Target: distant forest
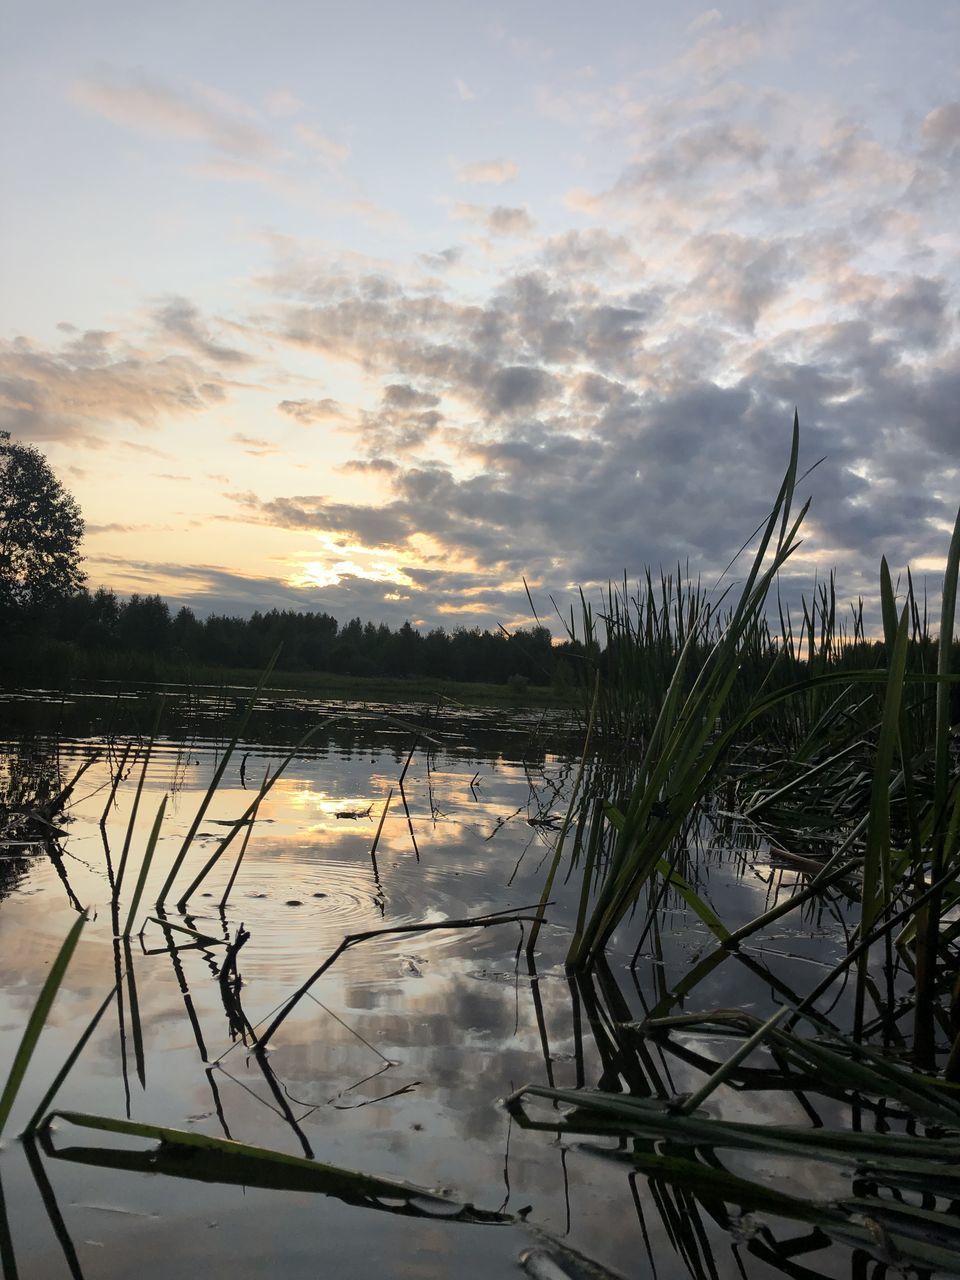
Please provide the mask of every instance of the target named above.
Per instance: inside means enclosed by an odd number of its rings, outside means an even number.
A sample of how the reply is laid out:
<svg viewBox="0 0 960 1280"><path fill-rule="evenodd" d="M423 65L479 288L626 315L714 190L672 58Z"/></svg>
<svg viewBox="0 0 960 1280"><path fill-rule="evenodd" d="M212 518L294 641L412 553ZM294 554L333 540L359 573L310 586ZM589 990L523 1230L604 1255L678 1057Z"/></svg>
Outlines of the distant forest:
<svg viewBox="0 0 960 1280"><path fill-rule="evenodd" d="M10 676L44 675L55 665L57 675L152 675L157 668L263 669L281 644L277 669L292 673L319 672L345 676L431 679L511 685L565 685L574 682L582 646L568 641L554 646L549 629L541 626L509 633L459 626L449 632L439 627L422 633L406 622L398 629L355 618L344 624L328 613L269 610L245 618L214 614L202 619L186 606L174 613L162 596L135 594L126 600L103 588L92 592L84 590L15 619L10 619L0 646L4 667Z"/></svg>

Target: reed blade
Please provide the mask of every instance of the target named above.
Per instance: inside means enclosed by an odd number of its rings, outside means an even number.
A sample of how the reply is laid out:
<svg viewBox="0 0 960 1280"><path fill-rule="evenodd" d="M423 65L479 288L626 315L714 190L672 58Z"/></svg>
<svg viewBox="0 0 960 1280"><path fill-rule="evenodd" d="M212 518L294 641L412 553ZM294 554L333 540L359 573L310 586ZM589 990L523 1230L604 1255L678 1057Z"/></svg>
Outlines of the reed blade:
<svg viewBox="0 0 960 1280"><path fill-rule="evenodd" d="M3 1091L0 1095L0 1136L3 1131L21 1086L44 1025L64 977L86 921L86 917L83 913L77 919L66 936L52 965L25 1027L21 1041L10 1068Z"/></svg>

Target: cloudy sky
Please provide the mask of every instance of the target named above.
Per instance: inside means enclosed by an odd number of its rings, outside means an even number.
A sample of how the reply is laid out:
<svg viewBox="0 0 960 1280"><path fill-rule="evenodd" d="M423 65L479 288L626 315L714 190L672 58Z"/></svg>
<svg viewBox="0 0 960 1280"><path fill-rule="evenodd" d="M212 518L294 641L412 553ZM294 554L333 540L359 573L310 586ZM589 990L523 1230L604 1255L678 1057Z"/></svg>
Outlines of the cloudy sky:
<svg viewBox="0 0 960 1280"><path fill-rule="evenodd" d="M794 405L799 408L805 462L827 459L803 486L815 500L793 576L807 584L836 565L843 596L873 596L880 555L936 583L960 495L958 180L960 166L960 7L951 0L813 0L727 4L526 0L496 7L441 0L171 0L167 2L11 0L0 50L4 193L0 206L0 426L43 449L85 510L89 584L161 592L202 612L291 606L424 626L514 625L528 617L523 576L541 600L678 560L710 579L762 518L785 464Z"/></svg>

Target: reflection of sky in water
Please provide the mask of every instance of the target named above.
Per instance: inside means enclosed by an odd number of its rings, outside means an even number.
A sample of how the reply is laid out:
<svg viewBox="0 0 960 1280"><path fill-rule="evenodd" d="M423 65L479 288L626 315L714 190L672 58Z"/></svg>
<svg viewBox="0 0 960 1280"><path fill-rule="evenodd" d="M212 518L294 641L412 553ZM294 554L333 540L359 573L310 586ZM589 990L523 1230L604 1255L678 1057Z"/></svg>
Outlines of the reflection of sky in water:
<svg viewBox="0 0 960 1280"><path fill-rule="evenodd" d="M121 1044L116 1008L109 1010L58 1100L62 1106L119 1116L129 1109L134 1119L222 1134L218 1109L232 1137L300 1152L291 1117L319 1160L439 1188L487 1209L532 1207L531 1220L630 1275L642 1256L642 1237L624 1171L511 1124L497 1101L526 1082L615 1086L601 1051L613 1021L641 1017L710 943L701 926L668 902L633 983L627 968L636 930L625 929L609 969L612 993L600 983L574 989L561 970L576 891L559 878L534 978L526 970L519 925L381 937L348 950L282 1026L268 1055L282 1097L274 1095L254 1059L231 1040L217 976L222 950L182 950L173 964L156 923L133 948L146 1088L139 1082L125 986L125 1041ZM234 937L241 922L252 935L239 954L244 1011L254 1024L266 1018L349 933L523 907L536 902L556 834L527 820L563 812L570 761L543 749L480 750L469 736L412 755L401 795L397 785L412 739L394 728L378 735L368 725L297 759L263 803L224 917L216 908L242 842L238 837L190 903L185 923L205 933ZM267 1274L273 1249L283 1257L283 1275L368 1275L373 1267L388 1276L509 1274L526 1239L512 1230L408 1222L316 1197L275 1194L84 1169L54 1161L47 1166L87 1276L174 1275L179 1249L196 1266L241 1276ZM64 868L77 898L95 909L43 1039L10 1132L21 1124L114 978L108 888L100 820L110 780L103 762L84 775L68 824ZM12 1056L23 1022L72 916L62 882L48 860L40 859L0 907L3 986L0 1026L4 1062ZM123 895L128 900L157 804L168 793L167 821L143 904L152 903L214 768L215 746L201 734L183 748L159 742L147 774ZM277 750L249 743L237 751L176 883L187 885L246 807ZM0 1161L16 1242L39 1276L66 1274L16 1145ZM740 876L731 860L712 857L701 864L701 885L728 924L749 918L769 904L774 871L760 863ZM734 1004L763 1013L771 994L762 977L729 960L698 988L692 1008ZM116 865L139 771L133 764L106 823L106 841ZM786 936L768 946L823 960L838 938L836 922L826 918L813 941ZM683 1272L652 1203L644 1199L645 1220L663 1276ZM679 1059L662 1059L665 1086L682 1092L701 1077ZM732 1267L727 1239L711 1226L722 1270ZM370 849L390 788L394 791L373 863ZM83 749L66 746L63 770L69 774ZM731 1115L743 1116L743 1100L729 1096ZM246 788L240 785L239 764L246 754Z"/></svg>

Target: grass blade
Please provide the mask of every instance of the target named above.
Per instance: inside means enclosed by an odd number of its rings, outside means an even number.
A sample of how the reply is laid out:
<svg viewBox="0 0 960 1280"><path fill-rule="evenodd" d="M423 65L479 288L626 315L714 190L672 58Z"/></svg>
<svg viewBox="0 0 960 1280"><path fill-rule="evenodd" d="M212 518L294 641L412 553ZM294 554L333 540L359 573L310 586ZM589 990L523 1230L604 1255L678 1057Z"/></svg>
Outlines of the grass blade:
<svg viewBox="0 0 960 1280"><path fill-rule="evenodd" d="M114 985L86 1027L40 1101L36 1109L25 1127L24 1133L28 1135L33 1133L38 1127L44 1115L52 1104L55 1097L67 1076L86 1045L117 992L117 986Z"/></svg>
<svg viewBox="0 0 960 1280"><path fill-rule="evenodd" d="M331 1194L349 1202L439 1220L506 1225L513 1217L462 1205L445 1196L404 1182L360 1173L281 1152L208 1135L79 1112L57 1111L47 1117L39 1136L47 1153L57 1158L106 1167L133 1169L152 1174L159 1172L206 1181ZM145 1138L162 1144L159 1151L142 1152L92 1148L56 1150L51 1142L50 1124L57 1119L75 1126L122 1136Z"/></svg>
<svg viewBox="0 0 960 1280"><path fill-rule="evenodd" d="M86 915L81 915L71 927L51 967L26 1026L19 1046L10 1069L0 1100L0 1136L3 1131L10 1114L45 1022L67 969L86 921Z"/></svg>
<svg viewBox="0 0 960 1280"><path fill-rule="evenodd" d="M122 935L123 939L129 937L137 910L138 910L157 844L167 802L167 796L164 796L158 809L147 845L137 882Z"/></svg>
<svg viewBox="0 0 960 1280"><path fill-rule="evenodd" d="M290 750L270 777L264 781L258 793L221 842L195 878L181 896L177 904L182 910L193 893L194 893L229 847L241 829L249 825L263 800L280 778L301 749L324 727L330 724L334 717L327 717L305 733ZM161 896L165 895L172 881L169 875ZM179 856L172 875L178 870L183 858Z"/></svg>
<svg viewBox="0 0 960 1280"><path fill-rule="evenodd" d="M735 1050L733 1054L707 1079L701 1087L683 1101L679 1109L679 1114L686 1115L693 1114L714 1091L721 1084L726 1081L741 1062L768 1037L768 1033L778 1024L788 1011L785 1006L779 1009Z"/></svg>

